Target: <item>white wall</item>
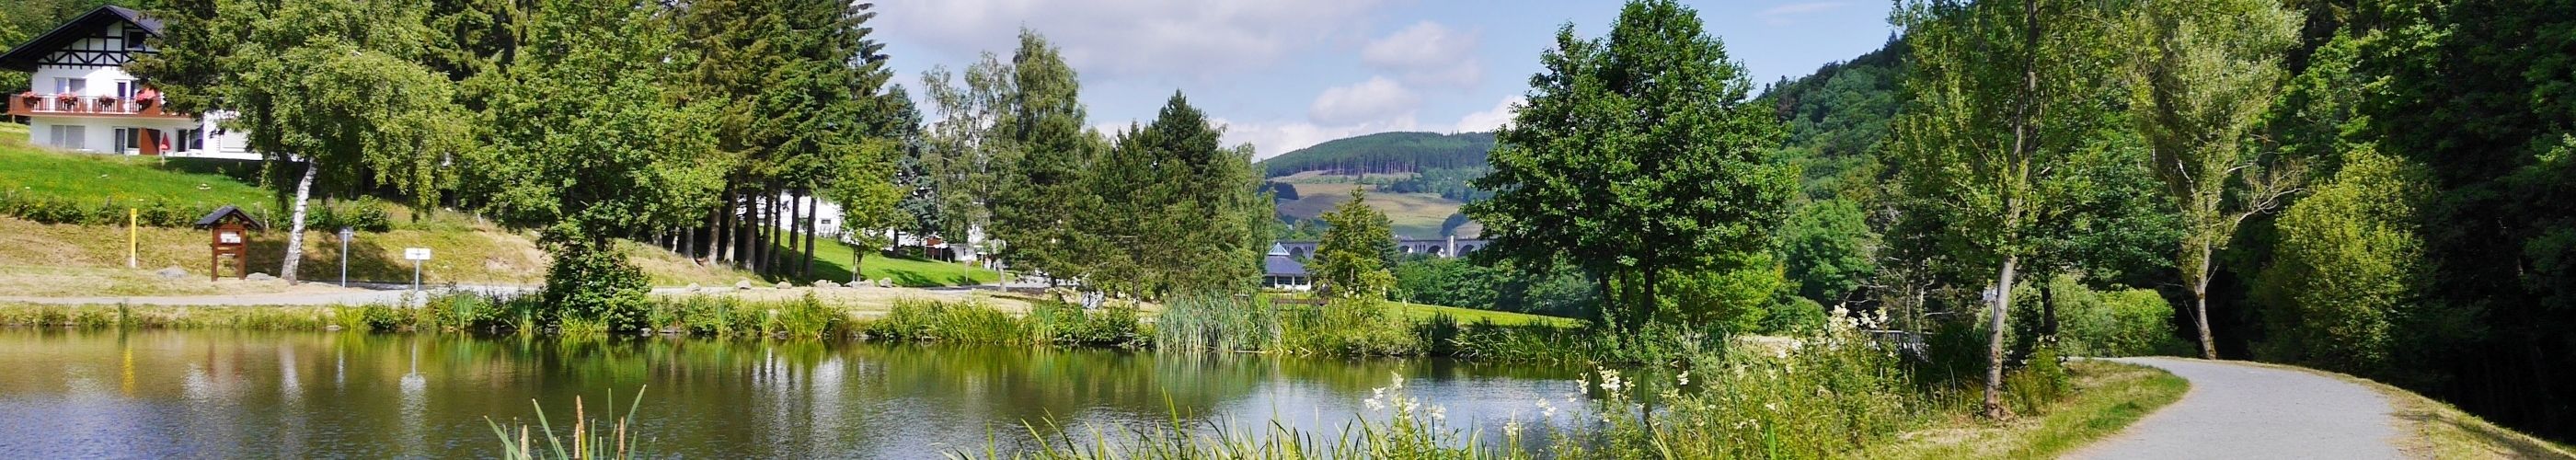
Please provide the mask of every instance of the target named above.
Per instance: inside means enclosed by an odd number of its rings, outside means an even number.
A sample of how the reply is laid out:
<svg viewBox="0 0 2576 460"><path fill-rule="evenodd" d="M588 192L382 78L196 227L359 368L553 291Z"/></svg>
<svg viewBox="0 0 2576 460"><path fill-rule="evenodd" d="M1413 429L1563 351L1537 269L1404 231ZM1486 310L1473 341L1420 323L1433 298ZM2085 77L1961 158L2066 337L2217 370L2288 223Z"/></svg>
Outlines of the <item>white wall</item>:
<svg viewBox="0 0 2576 460"><path fill-rule="evenodd" d="M219 112L193 119L152 118L127 116L78 116L36 115L30 117L30 143L65 147L68 143L53 137L53 125L76 125L84 127L78 150L107 153L115 146L117 128L160 129L175 136L183 129L202 129L202 149L185 152L164 152L166 156L224 158L257 160L262 156L248 150L243 131L220 128L219 121L231 117ZM62 85L59 79L77 79L83 82L76 94L83 97L118 96L118 82L132 82L138 80L120 67L40 66L31 76L28 90L41 94L57 94ZM119 49L123 44L121 39L86 38L70 45L69 49ZM95 35L122 36L123 24L119 23L91 31ZM136 154L137 150L129 149L122 154ZM172 139L172 147L180 145L177 139Z"/></svg>

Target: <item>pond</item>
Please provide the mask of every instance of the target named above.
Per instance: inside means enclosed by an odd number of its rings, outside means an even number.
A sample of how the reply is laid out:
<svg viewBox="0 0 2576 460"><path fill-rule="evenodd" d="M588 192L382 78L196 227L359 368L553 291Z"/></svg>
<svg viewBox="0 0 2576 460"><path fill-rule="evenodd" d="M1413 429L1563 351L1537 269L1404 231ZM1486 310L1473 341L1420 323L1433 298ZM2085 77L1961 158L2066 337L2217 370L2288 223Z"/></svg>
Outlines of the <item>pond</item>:
<svg viewBox="0 0 2576 460"><path fill-rule="evenodd" d="M1498 426L1505 417L1532 417L1538 398L1560 400L1575 386L1576 369L1470 363L1443 359L1351 359L1156 352L662 338L580 340L435 334L310 333L221 330L96 330L0 328L0 451L13 458L486 457L497 455L498 442L487 420L534 420L533 399L564 429L578 395L595 416L612 389L621 412L636 388L646 388L635 429L645 451L655 456L924 458L959 449L981 451L990 439L1005 450L1033 443L1022 421L1076 437L1169 425L1173 421L1259 428L1271 423L1329 434L1366 409L1361 402L1399 373L1414 396L1446 408L1450 426Z"/></svg>

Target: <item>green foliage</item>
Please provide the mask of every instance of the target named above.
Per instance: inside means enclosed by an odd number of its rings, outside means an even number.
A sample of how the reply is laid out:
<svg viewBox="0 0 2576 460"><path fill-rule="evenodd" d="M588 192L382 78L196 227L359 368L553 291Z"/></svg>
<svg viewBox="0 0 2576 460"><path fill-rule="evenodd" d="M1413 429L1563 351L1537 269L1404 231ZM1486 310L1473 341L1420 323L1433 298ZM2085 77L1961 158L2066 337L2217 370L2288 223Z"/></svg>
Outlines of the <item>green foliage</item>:
<svg viewBox="0 0 2576 460"><path fill-rule="evenodd" d="M1465 133L1448 135L1418 132L1388 132L1329 141L1260 161L1265 177L1279 177L1307 171L1320 171L1352 175L1374 173L1418 172L1436 169L1470 169L1484 166L1488 152L1494 148L1497 137L1491 133Z"/></svg>
<svg viewBox="0 0 2576 460"><path fill-rule="evenodd" d="M1256 193L1261 184L1251 169L1251 147L1221 148L1221 132L1209 124L1206 115L1176 92L1151 124L1122 130L1114 144L1084 176L1084 186L1100 205L1074 222L1090 268L1083 273L1086 286L1148 298L1182 292L1248 292L1260 277L1259 261L1267 248L1272 211L1268 199Z"/></svg>
<svg viewBox="0 0 2576 460"><path fill-rule="evenodd" d="M1809 334L1820 330L1825 326L1828 315L1827 307L1805 297L1789 296L1785 301L1772 304L1766 316L1762 319L1761 330L1766 333L1775 334Z"/></svg>
<svg viewBox="0 0 2576 460"><path fill-rule="evenodd" d="M1405 258L1391 270L1394 281L1390 299L1413 303L1483 309L1501 309L1500 298L1502 284L1511 282L1506 269L1480 266L1465 258L1424 257Z"/></svg>
<svg viewBox="0 0 2576 460"><path fill-rule="evenodd" d="M1485 175L1488 171L1483 168L1467 168L1463 169L1443 168L1422 169L1412 176L1385 184L1380 190L1391 193L1432 193L1447 199L1463 202L1474 202L1490 197L1493 193L1474 187L1473 181Z"/></svg>
<svg viewBox="0 0 2576 460"><path fill-rule="evenodd" d="M2280 239L2272 260L2262 274L2258 295L2272 307L2262 311L2270 338L2261 348L2266 358L2385 377L2399 365L2398 355L2421 337L2442 332L2425 327L2438 313L2428 309L2422 296L2427 267L2422 263L2425 249L2418 226L2422 207L2430 195L2423 169L2365 148L2344 154L2344 166L2332 181L2287 211L2276 224Z"/></svg>
<svg viewBox="0 0 2576 460"><path fill-rule="evenodd" d="M1708 269L1725 255L1767 251L1796 184L1793 170L1771 159L1783 131L1770 109L1746 100L1751 87L1743 67L1731 61L1722 43L1705 31L1695 12L1674 3L1651 1L1627 4L1607 37L1580 40L1569 26L1559 29L1554 47L1540 56L1545 71L1534 79L1530 100L1497 136L1500 143L1488 159L1495 171L1474 183L1477 188L1496 191L1494 198L1468 205L1465 213L1482 224L1493 245L1480 252L1534 266L1569 259L1598 276L1640 275L1638 298L1619 301L1630 312L1617 316L1633 326L1655 308L1659 275Z"/></svg>
<svg viewBox="0 0 2576 460"><path fill-rule="evenodd" d="M1658 290L1670 293L1660 299L1663 303L1654 316L1655 320L1722 332L1726 334L1749 333L1764 330L1763 323L1771 314L1771 305L1786 283L1779 265L1767 254L1758 253L1730 263L1730 269L1683 273L1664 279Z"/></svg>
<svg viewBox="0 0 2576 460"><path fill-rule="evenodd" d="M887 315L877 320L862 323L856 328L860 333L875 340L916 341L967 344L1032 345L1038 343L1029 323L1010 314L979 303L955 303L915 300L897 300Z"/></svg>
<svg viewBox="0 0 2576 460"><path fill-rule="evenodd" d="M1006 243L1003 256L1021 266L1061 277L1085 274L1081 227L1072 225L1100 206L1084 182L1084 172L1106 146L1096 132L1087 131L1086 109L1079 99L1079 82L1075 72L1064 60L1059 49L1034 32L1024 29L1010 64L1009 105L993 128L993 139L1020 156L1016 167L1002 175L999 195L988 206L993 214L992 235Z"/></svg>
<svg viewBox="0 0 2576 460"><path fill-rule="evenodd" d="M1416 335L1415 325L1393 310L1394 304L1371 298L1336 298L1321 306L1283 307L1279 313L1280 342L1283 349L1294 352L1350 356L1399 356L1420 354L1426 351L1426 341Z"/></svg>
<svg viewBox="0 0 2576 460"><path fill-rule="evenodd" d="M646 313L650 287L647 276L641 270L625 260L624 255L609 244L576 243L558 244L546 278L546 287L542 296L545 304L557 310L546 316L564 322L579 321L603 323L608 329L620 331L648 327Z"/></svg>
<svg viewBox="0 0 2576 460"><path fill-rule="evenodd" d="M500 423L487 417L487 424L499 440L503 458L510 460L529 460L552 459L558 460L625 459L648 457L633 441L650 437L629 434L635 413L640 406L643 389L639 387L629 403L624 416L618 416L613 390L608 396L605 418L595 419L589 416L579 397L575 399L574 423L566 433L557 433L547 418L542 405L531 401L537 420L535 425L513 422L515 430L506 428Z"/></svg>
<svg viewBox="0 0 2576 460"><path fill-rule="evenodd" d="M1033 303L1032 309L1026 319L1032 324L1032 334L1044 343L1101 346L1135 346L1152 339L1141 326L1137 308L1131 304L1117 303L1094 310L1085 310L1079 306L1061 302L1042 301Z"/></svg>
<svg viewBox="0 0 2576 460"><path fill-rule="evenodd" d="M1900 107L1898 96L1909 57L1905 41L1892 39L1885 47L1846 61L1826 64L1808 76L1772 84L1759 99L1776 106L1789 131L1781 157L1804 171L1803 189L1809 197L1820 199L1838 195L1843 188L1874 187L1877 181L1864 177L1853 180L1843 177L1867 165L1887 135L1889 124Z"/></svg>
<svg viewBox="0 0 2576 460"><path fill-rule="evenodd" d="M2166 0L2148 3L2141 11L2144 40L2132 54L2135 120L2153 155L2148 169L2164 183L2167 196L2180 206L2184 231L2177 263L2184 286L2196 297L2192 312L2205 358L2217 358L2205 303L2215 255L2224 250L2247 215L2269 211L2297 187L2302 173L2299 164L2273 165L2258 162L2244 141L2274 99L2281 81L2283 51L2295 43L2301 18L2277 2L2265 0ZM2246 182L2231 206L2228 200L2231 180Z"/></svg>
<svg viewBox="0 0 2576 460"><path fill-rule="evenodd" d="M1851 300L1866 279L1877 270L1874 249L1876 236L1868 226L1858 204L1847 200L1834 199L1812 202L1800 207L1782 232L1783 246L1781 257L1787 266L1785 275L1792 283L1797 294L1816 303L1840 303Z"/></svg>
<svg viewBox="0 0 2576 460"><path fill-rule="evenodd" d="M2048 280L2049 301L2054 302L2058 324L2057 349L2074 356L2097 357L2136 356L2158 354L2188 354L2190 347L2182 342L2171 323L2174 313L2173 306L2155 291L2139 289L2100 291L2090 289L2074 276L2061 275Z"/></svg>
<svg viewBox="0 0 2576 460"><path fill-rule="evenodd" d="M1156 318L1153 341L1157 347L1167 350L1208 351L1270 350L1277 348L1280 322L1273 305L1264 299L1205 293L1187 293L1169 298Z"/></svg>
<svg viewBox="0 0 2576 460"><path fill-rule="evenodd" d="M1364 204L1365 191L1355 189L1349 199L1323 217L1327 227L1308 266L1317 283L1317 291L1326 298L1383 300L1396 285L1396 277L1387 269L1385 259L1394 241L1389 221L1383 214Z"/></svg>

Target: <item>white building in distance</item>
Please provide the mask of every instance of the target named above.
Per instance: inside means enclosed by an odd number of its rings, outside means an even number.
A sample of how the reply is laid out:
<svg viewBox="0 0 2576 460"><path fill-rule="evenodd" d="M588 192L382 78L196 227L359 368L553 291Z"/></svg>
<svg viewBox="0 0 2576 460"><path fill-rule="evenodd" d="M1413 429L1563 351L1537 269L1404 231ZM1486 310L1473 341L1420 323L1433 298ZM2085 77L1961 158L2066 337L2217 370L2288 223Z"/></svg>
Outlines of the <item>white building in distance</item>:
<svg viewBox="0 0 2576 460"><path fill-rule="evenodd" d="M246 148L246 133L221 127L222 112L203 116L167 110L165 99L124 69L137 56L155 53L148 41L162 32L162 23L133 10L115 6L102 6L0 54L0 69L30 73L30 88L7 97L8 114L29 119L29 143L67 150L112 154L226 158L256 160L262 157Z"/></svg>

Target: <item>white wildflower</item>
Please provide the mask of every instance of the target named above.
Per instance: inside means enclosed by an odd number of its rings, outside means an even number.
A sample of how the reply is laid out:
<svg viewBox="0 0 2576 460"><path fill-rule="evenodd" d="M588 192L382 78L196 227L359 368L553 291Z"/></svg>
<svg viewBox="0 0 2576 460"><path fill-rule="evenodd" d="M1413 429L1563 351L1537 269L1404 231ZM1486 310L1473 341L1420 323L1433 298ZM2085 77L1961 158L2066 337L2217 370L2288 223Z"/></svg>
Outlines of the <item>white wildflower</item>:
<svg viewBox="0 0 2576 460"><path fill-rule="evenodd" d="M1428 413L1432 420L1437 421L1445 421L1445 407L1433 405L1435 406L1429 406Z"/></svg>
<svg viewBox="0 0 2576 460"><path fill-rule="evenodd" d="M1513 417L1507 420L1503 427L1503 431L1508 438L1517 438L1521 433L1523 426L1515 413Z"/></svg>
<svg viewBox="0 0 2576 460"><path fill-rule="evenodd" d="M1392 388L1399 389L1403 388L1404 378L1399 374L1391 373L1393 377Z"/></svg>
<svg viewBox="0 0 2576 460"><path fill-rule="evenodd" d="M1685 386L1690 385L1690 371L1683 371L1678 374L1678 385Z"/></svg>

